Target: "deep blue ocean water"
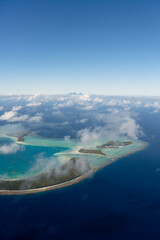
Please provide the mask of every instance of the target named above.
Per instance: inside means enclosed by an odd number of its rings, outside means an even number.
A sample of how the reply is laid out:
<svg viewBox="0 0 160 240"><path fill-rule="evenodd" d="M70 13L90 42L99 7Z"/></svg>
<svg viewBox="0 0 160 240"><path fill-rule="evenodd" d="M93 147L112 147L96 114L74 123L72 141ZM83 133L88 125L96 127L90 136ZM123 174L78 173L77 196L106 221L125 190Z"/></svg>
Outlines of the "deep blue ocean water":
<svg viewBox="0 0 160 240"><path fill-rule="evenodd" d="M152 239L156 240L160 239L160 230L159 226L160 212L160 171L156 170L160 167L160 114L148 114L143 112L140 117L140 123L143 128L146 135L144 139L149 141L149 146L144 150L118 160L109 166L100 170L91 177L75 185L62 189L30 195L18 196L0 196L0 239L30 240L47 239L53 239L58 240L62 239L107 240L124 239L122 240L143 239Z"/></svg>

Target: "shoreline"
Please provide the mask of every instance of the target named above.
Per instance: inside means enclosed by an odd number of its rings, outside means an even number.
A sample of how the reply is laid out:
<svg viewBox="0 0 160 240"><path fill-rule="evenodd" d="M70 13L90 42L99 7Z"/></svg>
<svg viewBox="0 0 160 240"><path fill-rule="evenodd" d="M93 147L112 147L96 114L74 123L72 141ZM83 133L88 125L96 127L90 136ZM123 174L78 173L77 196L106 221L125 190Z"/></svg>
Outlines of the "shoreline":
<svg viewBox="0 0 160 240"><path fill-rule="evenodd" d="M65 182L58 184L45 187L35 189L19 190L0 190L0 195L21 195L37 193L53 190L62 188L67 187L80 182L87 178L98 171L99 170L111 164L117 160L135 153L145 149L149 144L146 141L144 145L142 148L141 148L137 150L131 152L127 154L123 155L122 156L113 158L113 159L106 163L98 167L93 168L82 175L80 176Z"/></svg>

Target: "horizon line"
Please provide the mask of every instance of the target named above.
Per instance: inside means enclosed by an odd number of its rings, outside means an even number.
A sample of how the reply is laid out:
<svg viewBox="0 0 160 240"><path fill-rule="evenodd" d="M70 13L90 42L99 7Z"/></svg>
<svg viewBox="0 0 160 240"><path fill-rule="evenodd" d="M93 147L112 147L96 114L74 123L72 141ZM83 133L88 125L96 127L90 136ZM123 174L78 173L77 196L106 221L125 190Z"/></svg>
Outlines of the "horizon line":
<svg viewBox="0 0 160 240"><path fill-rule="evenodd" d="M7 97L12 96L31 96L35 95L40 96L51 96L66 95L93 95L98 96L113 97L149 97L153 98L152 97L154 98L158 97L159 99L160 95L124 95L126 94L122 95L120 95L114 94L116 95L112 94L114 95L110 94L112 95L108 94L102 94L90 93L86 93L78 92L80 93L75 92L63 93L58 93L54 94L56 93L51 94L43 93L38 93L34 92L36 93L24 94L26 93L14 94L0 94L0 97L9 96Z"/></svg>

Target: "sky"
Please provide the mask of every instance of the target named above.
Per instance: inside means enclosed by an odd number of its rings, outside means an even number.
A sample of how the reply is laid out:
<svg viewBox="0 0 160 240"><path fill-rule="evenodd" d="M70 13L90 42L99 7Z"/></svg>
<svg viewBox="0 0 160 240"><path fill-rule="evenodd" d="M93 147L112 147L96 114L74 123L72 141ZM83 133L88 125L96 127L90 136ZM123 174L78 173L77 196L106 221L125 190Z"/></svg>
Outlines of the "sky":
<svg viewBox="0 0 160 240"><path fill-rule="evenodd" d="M31 94L37 92L43 94L64 94L70 92L80 92L92 94L146 96L159 96L160 80L160 0L76 0L0 0L0 95L11 94Z"/></svg>

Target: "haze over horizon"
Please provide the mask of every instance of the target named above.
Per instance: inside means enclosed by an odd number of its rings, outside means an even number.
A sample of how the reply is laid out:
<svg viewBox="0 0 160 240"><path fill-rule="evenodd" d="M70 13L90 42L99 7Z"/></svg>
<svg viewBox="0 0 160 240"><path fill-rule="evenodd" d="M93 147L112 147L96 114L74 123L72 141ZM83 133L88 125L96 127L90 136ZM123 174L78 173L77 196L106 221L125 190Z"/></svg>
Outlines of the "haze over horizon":
<svg viewBox="0 0 160 240"><path fill-rule="evenodd" d="M159 96L160 80L159 82L160 70L160 2L156 0L151 1L147 0L137 0L133 1L103 0L98 1L92 0L73 1L57 0L53 1L49 0L30 0L26 1L18 0L10 1L0 0L0 7L0 83L1 81L0 95L19 94L32 94L35 92L42 94L65 94L69 92L82 92L92 94L97 94L125 96Z"/></svg>

